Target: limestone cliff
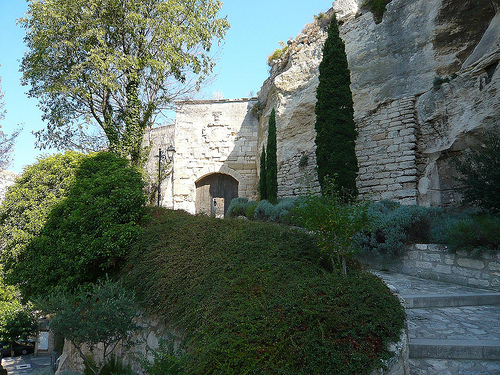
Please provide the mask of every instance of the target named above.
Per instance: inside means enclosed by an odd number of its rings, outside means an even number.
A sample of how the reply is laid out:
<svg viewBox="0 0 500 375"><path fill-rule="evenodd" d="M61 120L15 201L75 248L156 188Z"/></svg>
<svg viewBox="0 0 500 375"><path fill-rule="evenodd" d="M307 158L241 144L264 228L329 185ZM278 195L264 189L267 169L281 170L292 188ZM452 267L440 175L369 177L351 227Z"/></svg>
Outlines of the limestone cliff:
<svg viewBox="0 0 500 375"><path fill-rule="evenodd" d="M481 131L500 123L500 84L498 64L500 57L500 0L391 0L381 22L376 23L370 11L361 7L363 0L336 0L326 16L336 13L341 23L340 32L345 43L351 76L356 122L359 134L357 148L360 169L358 184L361 194L374 199L396 199L406 203L417 203L425 205L451 205L457 200L449 157L466 148L479 143ZM301 34L289 42L287 52L273 64L270 75L259 92L259 101L265 106L260 121L260 149L266 138L267 122L271 109L275 106L277 115L280 195L294 195L307 189L317 189L314 167L315 139L314 122L315 93L318 82L318 69L326 36L325 17L316 17L316 21L307 26Z"/></svg>

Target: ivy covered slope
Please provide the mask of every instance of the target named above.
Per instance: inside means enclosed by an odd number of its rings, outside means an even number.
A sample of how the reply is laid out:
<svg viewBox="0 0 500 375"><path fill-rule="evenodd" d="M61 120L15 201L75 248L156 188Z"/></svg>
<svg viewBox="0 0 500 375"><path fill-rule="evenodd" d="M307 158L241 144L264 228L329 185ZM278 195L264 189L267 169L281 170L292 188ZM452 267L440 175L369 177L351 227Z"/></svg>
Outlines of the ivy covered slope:
<svg viewBox="0 0 500 375"><path fill-rule="evenodd" d="M156 209L142 239L131 252L124 277L143 299L144 307L184 332L183 353L179 360L182 374L369 374L371 370L380 366L380 359L388 356L386 349L388 342L398 340L404 321L404 312L398 301L381 281L370 274L360 270L353 270L348 277L333 274L323 267L324 261L310 236L304 232L270 223L252 222L241 220L218 220L203 216L192 216L186 213Z"/></svg>

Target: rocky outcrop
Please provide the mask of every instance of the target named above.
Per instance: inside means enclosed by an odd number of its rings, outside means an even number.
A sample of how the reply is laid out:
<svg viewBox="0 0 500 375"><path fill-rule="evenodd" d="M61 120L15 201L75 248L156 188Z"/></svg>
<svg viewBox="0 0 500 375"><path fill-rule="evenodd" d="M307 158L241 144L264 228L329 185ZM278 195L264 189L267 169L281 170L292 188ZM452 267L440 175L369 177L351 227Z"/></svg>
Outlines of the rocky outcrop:
<svg viewBox="0 0 500 375"><path fill-rule="evenodd" d="M360 168L357 184L362 195L374 199L395 199L407 203L418 203L424 205L444 205L455 204L459 198L453 177L454 172L449 158L465 148L478 145L482 131L500 123L500 84L498 64L500 57L500 17L498 0L391 0L381 22L377 23L368 9L362 8L362 0L337 0L326 16L336 13L341 23L340 32L345 44L351 76L356 123L358 128L357 154ZM276 107L277 121L278 155L280 195L294 195L298 192L317 188L314 167L300 168L298 164L304 154L313 162L315 149L314 110L318 80L318 67L322 57L322 47L326 37L324 17L319 17L296 38L288 42L288 49L281 59L274 62L270 75L259 94L259 100L265 107L260 120L260 146L267 137L267 120L272 108ZM290 188L290 181L306 181L304 175L308 177L306 185Z"/></svg>
<svg viewBox="0 0 500 375"><path fill-rule="evenodd" d="M8 187L14 185L15 181L18 176L16 173L10 171L4 170L0 170L0 205L3 200L7 191Z"/></svg>

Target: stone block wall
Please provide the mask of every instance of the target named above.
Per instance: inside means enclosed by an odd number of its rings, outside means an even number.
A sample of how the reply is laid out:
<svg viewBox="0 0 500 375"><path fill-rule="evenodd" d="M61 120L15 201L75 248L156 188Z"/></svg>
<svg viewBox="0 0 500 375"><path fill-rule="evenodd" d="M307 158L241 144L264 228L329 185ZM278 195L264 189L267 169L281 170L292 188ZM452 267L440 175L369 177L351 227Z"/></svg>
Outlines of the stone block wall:
<svg viewBox="0 0 500 375"><path fill-rule="evenodd" d="M409 97L382 103L373 114L357 120L358 130L358 136L356 147L359 169L357 184L361 198L376 200L386 199L399 201L403 204L416 204L418 193L417 187L416 146L417 139L416 134L417 122L415 116L415 97Z"/></svg>
<svg viewBox="0 0 500 375"><path fill-rule="evenodd" d="M316 194L320 193L320 186L317 178L316 165L316 156L314 151L303 151L289 159L281 162L278 168L278 197L289 197L310 194Z"/></svg>
<svg viewBox="0 0 500 375"><path fill-rule="evenodd" d="M500 252L484 252L478 257L472 257L464 251L458 251L454 253L449 252L446 245L428 244L415 244L408 247L406 254L389 266L380 264L374 265L378 268L389 268L391 271L429 279L447 282L465 286L491 288L491 289L500 290Z"/></svg>

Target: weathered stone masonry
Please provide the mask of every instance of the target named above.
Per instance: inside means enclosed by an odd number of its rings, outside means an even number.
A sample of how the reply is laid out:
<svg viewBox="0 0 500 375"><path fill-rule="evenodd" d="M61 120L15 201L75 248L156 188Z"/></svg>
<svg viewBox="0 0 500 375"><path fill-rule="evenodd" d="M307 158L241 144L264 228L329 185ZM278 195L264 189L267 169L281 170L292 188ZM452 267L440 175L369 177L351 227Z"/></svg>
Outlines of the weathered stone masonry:
<svg viewBox="0 0 500 375"><path fill-rule="evenodd" d="M415 97L409 97L387 102L379 106L374 114L358 119L358 138L356 144L356 150L359 167L358 180L357 184L361 196L368 199L379 200L383 199L396 200L404 204L416 204L418 195L417 184L416 151L416 131L417 125L415 117Z"/></svg>

